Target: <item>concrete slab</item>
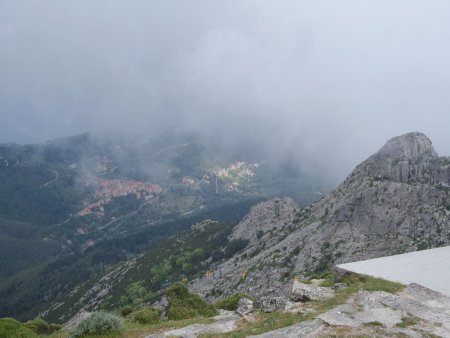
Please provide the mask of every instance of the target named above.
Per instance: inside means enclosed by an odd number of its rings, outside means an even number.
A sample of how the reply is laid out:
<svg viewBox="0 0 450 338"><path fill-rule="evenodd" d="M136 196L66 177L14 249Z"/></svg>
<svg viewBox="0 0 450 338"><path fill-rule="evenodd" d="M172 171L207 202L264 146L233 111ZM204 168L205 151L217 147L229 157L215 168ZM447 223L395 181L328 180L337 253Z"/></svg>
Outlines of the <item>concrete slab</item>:
<svg viewBox="0 0 450 338"><path fill-rule="evenodd" d="M348 271L372 276L398 282L404 284L416 283L424 286L432 290L440 292L450 297L450 247L438 248L385 257L338 265L338 267Z"/></svg>

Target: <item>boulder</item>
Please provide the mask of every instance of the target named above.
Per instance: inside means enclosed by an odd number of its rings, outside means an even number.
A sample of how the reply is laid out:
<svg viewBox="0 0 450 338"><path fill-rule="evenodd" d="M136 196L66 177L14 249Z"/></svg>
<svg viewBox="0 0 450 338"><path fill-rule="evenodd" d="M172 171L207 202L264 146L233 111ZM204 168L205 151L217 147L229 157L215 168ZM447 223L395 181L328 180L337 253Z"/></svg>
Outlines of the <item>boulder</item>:
<svg viewBox="0 0 450 338"><path fill-rule="evenodd" d="M253 301L249 299L244 297L244 298L239 299L238 306L236 312L243 317L247 316L249 314L254 311L254 308Z"/></svg>
<svg viewBox="0 0 450 338"><path fill-rule="evenodd" d="M288 301L286 298L282 297L266 297L254 303L255 307L260 309L264 312L268 313L269 312L273 312L277 310L284 310Z"/></svg>
<svg viewBox="0 0 450 338"><path fill-rule="evenodd" d="M334 292L332 289L315 285L309 284L305 284L295 281L294 281L291 293L290 299L293 301L299 301L304 302L314 300L322 300L331 298L334 296Z"/></svg>

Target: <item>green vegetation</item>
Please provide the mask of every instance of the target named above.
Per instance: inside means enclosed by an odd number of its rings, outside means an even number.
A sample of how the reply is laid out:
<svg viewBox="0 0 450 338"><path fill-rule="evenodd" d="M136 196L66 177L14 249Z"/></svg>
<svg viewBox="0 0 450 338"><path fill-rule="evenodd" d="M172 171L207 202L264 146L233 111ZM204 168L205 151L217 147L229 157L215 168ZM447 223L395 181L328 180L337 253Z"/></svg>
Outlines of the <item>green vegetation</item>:
<svg viewBox="0 0 450 338"><path fill-rule="evenodd" d="M397 327L404 328L417 324L419 320L418 318L410 315L409 315L401 318L401 322L396 324Z"/></svg>
<svg viewBox="0 0 450 338"><path fill-rule="evenodd" d="M129 317L134 321L139 323L142 324L155 324L159 322L160 317L160 313L157 309L148 307L145 307L141 309L131 313Z"/></svg>
<svg viewBox="0 0 450 338"><path fill-rule="evenodd" d="M9 338L13 337L22 338L31 338L37 336L34 332L16 320L11 318L0 318L0 338Z"/></svg>
<svg viewBox="0 0 450 338"><path fill-rule="evenodd" d="M24 326L28 328L32 331L37 334L45 334L47 335L60 330L62 326L58 324L50 324L41 318L36 318L25 323Z"/></svg>
<svg viewBox="0 0 450 338"><path fill-rule="evenodd" d="M226 310L233 311L237 310L239 300L242 298L251 298L245 294L241 293L235 293L224 298L215 303L215 307L218 309L222 309Z"/></svg>
<svg viewBox="0 0 450 338"><path fill-rule="evenodd" d="M382 291L390 293L398 293L404 289L404 285L398 283L385 280L365 275L360 275L351 273L345 275L342 279L342 281L350 286L350 289L358 288L367 291Z"/></svg>
<svg viewBox="0 0 450 338"><path fill-rule="evenodd" d="M163 242L158 246L146 253L143 257L139 258L135 266L127 272L123 280L116 284L111 291L111 298L105 301L104 306L110 309L128 305L135 307L152 299L157 299L159 290L165 286L183 279L191 279L213 271L208 271L208 264L203 263L215 252L223 252L229 243L227 237L232 229L232 225L216 222L202 222L199 230L195 228Z"/></svg>
<svg viewBox="0 0 450 338"><path fill-rule="evenodd" d="M380 322L376 321L372 321L365 324L368 326L383 327L384 325Z"/></svg>
<svg viewBox="0 0 450 338"><path fill-rule="evenodd" d="M211 317L217 315L217 310L210 304L197 295L189 293L187 287L181 283L176 283L167 289L167 295L169 303L167 314L170 320L179 320L202 316L205 317Z"/></svg>
<svg viewBox="0 0 450 338"><path fill-rule="evenodd" d="M35 337L43 335L44 336L50 335L60 330L61 330L62 326L58 324L49 324L44 319L39 318L23 323L11 318L0 318L0 338L10 338L15 337L22 338Z"/></svg>
<svg viewBox="0 0 450 338"><path fill-rule="evenodd" d="M104 334L113 331L117 331L121 329L123 325L122 320L118 317L112 314L103 312L93 312L90 316L80 321L76 327L71 333L73 337L80 337L86 335L93 335Z"/></svg>
<svg viewBox="0 0 450 338"><path fill-rule="evenodd" d="M133 308L132 307L127 305L120 309L120 314L124 317L126 317L133 312Z"/></svg>

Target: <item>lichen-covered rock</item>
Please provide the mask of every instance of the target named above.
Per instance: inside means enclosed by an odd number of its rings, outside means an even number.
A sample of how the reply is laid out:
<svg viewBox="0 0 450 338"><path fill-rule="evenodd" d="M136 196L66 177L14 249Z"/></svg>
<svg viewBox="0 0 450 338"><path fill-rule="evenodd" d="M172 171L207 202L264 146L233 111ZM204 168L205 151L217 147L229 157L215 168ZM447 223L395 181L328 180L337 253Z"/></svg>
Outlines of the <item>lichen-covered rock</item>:
<svg viewBox="0 0 450 338"><path fill-rule="evenodd" d="M334 292L331 288L322 287L312 284L306 284L294 281L291 292L290 299L293 301L305 302L313 300L321 300L328 299L334 297Z"/></svg>

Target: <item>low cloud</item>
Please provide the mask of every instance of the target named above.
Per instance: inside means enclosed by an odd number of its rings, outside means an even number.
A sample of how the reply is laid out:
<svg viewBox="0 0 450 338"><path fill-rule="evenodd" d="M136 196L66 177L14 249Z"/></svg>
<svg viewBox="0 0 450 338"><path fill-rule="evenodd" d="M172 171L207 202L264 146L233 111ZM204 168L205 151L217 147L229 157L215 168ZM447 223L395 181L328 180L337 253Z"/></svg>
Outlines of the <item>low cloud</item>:
<svg viewBox="0 0 450 338"><path fill-rule="evenodd" d="M275 158L292 158L306 166L317 168L334 180L342 179L356 164L378 149L389 138L409 131L422 130L432 139L441 154L450 155L450 95L450 47L448 43L450 28L450 3L445 0L429 2L406 0L282 1L193 1L189 3L174 0L121 2L117 1L30 1L26 6L16 1L4 0L0 4L0 142L36 142L91 130L148 134L161 128L179 128L196 131L230 146L249 144L259 147Z"/></svg>

